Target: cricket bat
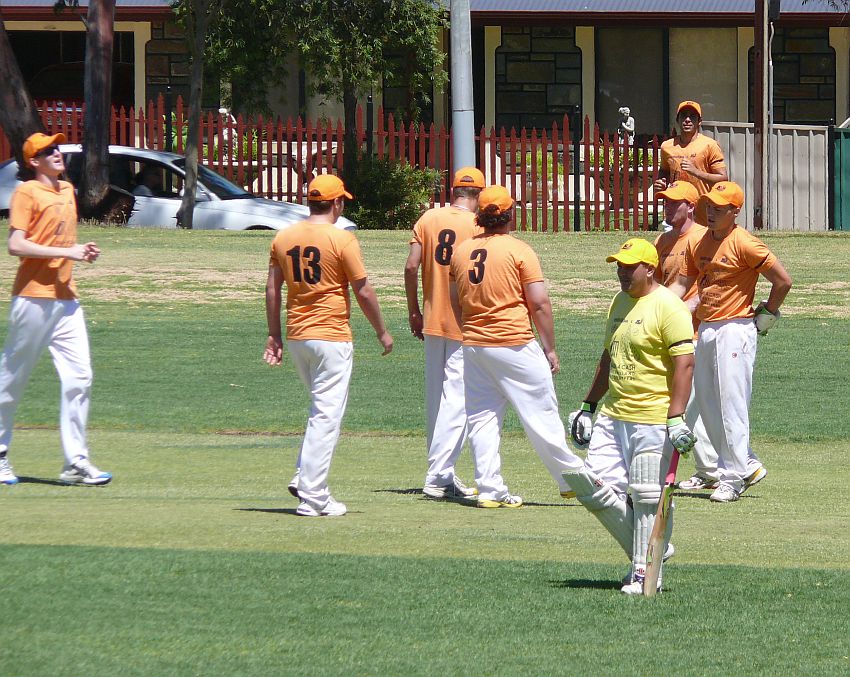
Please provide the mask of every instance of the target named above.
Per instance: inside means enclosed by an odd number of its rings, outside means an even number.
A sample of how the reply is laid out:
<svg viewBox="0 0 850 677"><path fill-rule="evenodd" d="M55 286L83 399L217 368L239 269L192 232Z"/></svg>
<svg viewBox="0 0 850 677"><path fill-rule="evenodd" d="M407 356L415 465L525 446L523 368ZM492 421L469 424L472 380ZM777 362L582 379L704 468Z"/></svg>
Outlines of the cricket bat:
<svg viewBox="0 0 850 677"><path fill-rule="evenodd" d="M669 517L675 481L675 477L679 459L679 452L674 450L658 506L652 531L650 537L647 550L645 578L643 584L643 595L648 598L655 595L657 591L657 583L661 569L665 546L664 537Z"/></svg>

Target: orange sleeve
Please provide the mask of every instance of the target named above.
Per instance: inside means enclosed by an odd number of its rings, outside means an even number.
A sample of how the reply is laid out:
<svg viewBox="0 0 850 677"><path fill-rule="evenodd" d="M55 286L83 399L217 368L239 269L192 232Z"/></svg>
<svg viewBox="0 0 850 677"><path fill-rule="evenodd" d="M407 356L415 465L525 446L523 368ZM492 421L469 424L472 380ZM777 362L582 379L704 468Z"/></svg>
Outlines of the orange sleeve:
<svg viewBox="0 0 850 677"><path fill-rule="evenodd" d="M343 269L349 282L360 280L367 277L367 274L358 241L352 234L348 243L344 244L340 253L340 258Z"/></svg>
<svg viewBox="0 0 850 677"><path fill-rule="evenodd" d="M689 277L695 277L698 275L699 271L696 264L694 250L696 242L690 241L686 247L680 270L680 276Z"/></svg>
<svg viewBox="0 0 850 677"><path fill-rule="evenodd" d="M422 245L423 243L423 229L430 213L430 210L421 217L414 226L411 239L409 240L409 244L413 244L416 243Z"/></svg>
<svg viewBox="0 0 850 677"><path fill-rule="evenodd" d="M753 237L747 244L742 253L742 257L748 266L754 270L761 272L768 270L776 263L777 258L760 239Z"/></svg>
<svg viewBox="0 0 850 677"><path fill-rule="evenodd" d="M33 196L21 186L13 193L10 204L10 211L9 215L10 229L14 229L29 232L30 224L33 223L32 215L34 204Z"/></svg>
<svg viewBox="0 0 850 677"><path fill-rule="evenodd" d="M712 140L709 145L708 151L706 155L706 165L709 169L716 170L725 169L725 160L721 148L716 142Z"/></svg>
<svg viewBox="0 0 850 677"><path fill-rule="evenodd" d="M518 262L520 274L520 280L523 285L544 280L539 260L535 253L529 247Z"/></svg>

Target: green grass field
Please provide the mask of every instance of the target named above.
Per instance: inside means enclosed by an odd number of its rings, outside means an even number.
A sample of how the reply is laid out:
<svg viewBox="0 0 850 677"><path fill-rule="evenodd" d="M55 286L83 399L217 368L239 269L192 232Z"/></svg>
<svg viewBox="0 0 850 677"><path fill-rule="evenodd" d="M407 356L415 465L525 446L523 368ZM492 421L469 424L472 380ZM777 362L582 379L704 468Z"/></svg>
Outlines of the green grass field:
<svg viewBox="0 0 850 677"><path fill-rule="evenodd" d="M351 511L341 519L296 518L296 501L286 493L309 401L289 361L273 370L260 361L266 331L262 295L271 234L105 229L88 227L80 238L96 239L105 253L94 266L80 266L78 278L90 330L95 373L90 432L94 460L117 478L103 489L59 486L58 385L47 355L38 366L21 407L10 459L22 481L15 487L0 486L0 582L0 675L204 675L500 673L543 674L777 674L848 674L850 670L850 513L845 496L850 438L846 378L850 330L850 238L839 235L765 235L795 279L779 325L760 343L752 417L754 447L769 468L769 477L733 505L713 505L704 494L678 494L675 536L677 555L665 569L665 593L652 600L625 598L616 585L628 566L612 539L580 505L563 501L511 415L503 447L504 475L527 505L516 511L489 511L423 500L419 491L425 471L422 347L407 331L402 274L408 234L360 232L364 255L396 341L394 353L383 359L369 326L355 311L355 370L344 432L330 473L333 492ZM523 235L539 253L551 287L563 371L555 380L564 416L581 401L600 352L604 311L617 286L613 269L603 259L623 241L623 233ZM4 334L14 259L0 258L0 325ZM467 452L460 464L462 477L472 477Z"/></svg>

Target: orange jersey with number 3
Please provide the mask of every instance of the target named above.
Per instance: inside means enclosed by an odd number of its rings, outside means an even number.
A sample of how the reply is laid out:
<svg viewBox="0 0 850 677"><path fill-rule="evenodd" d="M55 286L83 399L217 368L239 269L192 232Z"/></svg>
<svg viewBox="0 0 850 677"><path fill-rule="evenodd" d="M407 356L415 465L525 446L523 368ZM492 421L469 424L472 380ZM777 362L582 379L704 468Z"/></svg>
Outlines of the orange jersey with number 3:
<svg viewBox="0 0 850 677"><path fill-rule="evenodd" d="M358 241L352 233L337 229L334 225L300 222L277 233L271 246L270 265L281 268L287 288L287 340L321 340L343 342L351 341L349 283L367 277Z"/></svg>
<svg viewBox="0 0 850 677"><path fill-rule="evenodd" d="M759 275L773 266L778 260L762 241L744 229L736 225L724 239L718 242L714 240L709 230L701 239L690 242L683 264L682 274L687 277L695 277L700 297L700 303L695 314L700 321L717 321L752 317L754 313L752 306Z"/></svg>
<svg viewBox="0 0 850 677"><path fill-rule="evenodd" d="M427 210L415 225L410 244L418 243L422 248L422 258L421 262L424 311L423 315L424 325L423 333L461 341L462 335L451 308L449 293L449 266L454 252L459 245L472 237L480 230L476 224L475 213L459 207L450 206Z"/></svg>
<svg viewBox="0 0 850 677"><path fill-rule="evenodd" d="M480 234L465 242L456 249L450 268L450 277L457 285L462 314L463 344L483 346L512 346L523 345L533 340L534 335L524 292L524 284L544 280L537 255L530 246L508 234Z"/></svg>
<svg viewBox="0 0 850 677"><path fill-rule="evenodd" d="M11 229L25 231L27 240L37 244L55 247L69 247L76 244L77 213L73 187L69 182L60 181L58 191L40 181L32 180L19 185L11 198L9 219ZM74 261L66 258L53 258L47 259L22 257L12 291L12 296L19 296L68 300L76 298L76 286L72 276Z"/></svg>

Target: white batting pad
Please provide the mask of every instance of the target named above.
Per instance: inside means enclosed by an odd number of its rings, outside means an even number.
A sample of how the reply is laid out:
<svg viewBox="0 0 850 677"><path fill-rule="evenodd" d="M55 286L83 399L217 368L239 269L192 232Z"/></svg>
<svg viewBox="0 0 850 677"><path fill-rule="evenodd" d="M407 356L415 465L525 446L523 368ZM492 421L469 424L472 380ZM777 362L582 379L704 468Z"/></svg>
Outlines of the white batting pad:
<svg viewBox="0 0 850 677"><path fill-rule="evenodd" d="M632 558L633 548L633 518L632 509L624 498L617 494L612 487L587 468L563 472L563 478L576 493L577 500L596 517L622 547L628 557Z"/></svg>
<svg viewBox="0 0 850 677"><path fill-rule="evenodd" d="M637 454L633 459L630 467L629 478L629 490L632 500L634 515L633 551L632 555L633 567L633 574L644 576L646 565L646 556L649 540L655 519L655 515L661 495L662 488L661 467L662 458L661 453L648 452ZM672 514L668 524L672 525Z"/></svg>

